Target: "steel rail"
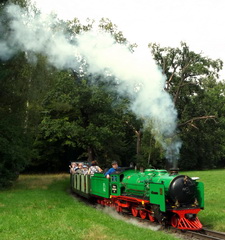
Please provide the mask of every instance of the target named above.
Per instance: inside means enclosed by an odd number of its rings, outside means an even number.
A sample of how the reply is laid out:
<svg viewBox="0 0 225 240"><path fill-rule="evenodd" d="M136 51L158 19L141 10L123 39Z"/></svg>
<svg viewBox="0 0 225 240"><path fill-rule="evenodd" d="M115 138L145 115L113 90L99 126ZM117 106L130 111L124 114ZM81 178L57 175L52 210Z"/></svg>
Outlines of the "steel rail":
<svg viewBox="0 0 225 240"><path fill-rule="evenodd" d="M205 228L199 231L186 231L173 228L170 228L169 231L176 233L183 236L186 239L192 239L215 240L225 240L225 233L221 232L219 232L211 230Z"/></svg>

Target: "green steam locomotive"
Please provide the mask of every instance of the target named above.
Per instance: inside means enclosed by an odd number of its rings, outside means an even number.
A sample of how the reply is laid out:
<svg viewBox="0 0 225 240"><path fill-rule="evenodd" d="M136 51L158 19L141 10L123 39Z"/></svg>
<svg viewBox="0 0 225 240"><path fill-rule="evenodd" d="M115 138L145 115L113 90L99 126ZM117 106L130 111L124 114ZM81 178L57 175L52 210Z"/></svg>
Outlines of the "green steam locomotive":
<svg viewBox="0 0 225 240"><path fill-rule="evenodd" d="M110 175L109 179L105 177L103 173L95 173L94 176L78 174L71 174L71 187L72 191L84 197L95 199L99 204L115 208L117 212L130 211L133 216L142 218L143 219L147 218L152 222L156 221L164 225L171 225L175 228L187 230L198 230L202 229L202 225L197 216L198 212L202 209L204 209L204 186L202 182L197 182L198 178L191 178L185 175L179 175L177 169L173 169L169 172L165 170L147 169L143 172L128 168L120 168L120 171L117 171Z"/></svg>

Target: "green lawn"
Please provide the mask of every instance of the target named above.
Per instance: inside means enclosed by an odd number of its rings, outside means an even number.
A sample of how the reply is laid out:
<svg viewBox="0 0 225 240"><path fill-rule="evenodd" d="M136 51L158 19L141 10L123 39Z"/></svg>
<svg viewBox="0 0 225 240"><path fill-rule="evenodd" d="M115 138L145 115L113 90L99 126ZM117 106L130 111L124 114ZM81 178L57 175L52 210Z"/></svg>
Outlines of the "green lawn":
<svg viewBox="0 0 225 240"><path fill-rule="evenodd" d="M112 216L104 212L89 206L75 198L70 194L69 187L69 174L61 174L59 175L21 175L13 189L4 191L0 191L0 239L9 240L43 240L41 239L56 240L81 239L85 240L89 238L94 240L111 239L121 240L136 239L160 239L166 240L175 239L175 237L160 232L138 227L130 223L127 223L122 220L113 218ZM213 170L211 171L204 171L180 172L182 174L186 174L190 176L198 176L205 186L205 209L199 213L199 217L204 226L212 229L225 232L225 170Z"/></svg>
<svg viewBox="0 0 225 240"><path fill-rule="evenodd" d="M199 217L202 223L205 227L219 231L221 231L225 232L225 170L223 169L224 170L196 171L186 172L184 173L192 177L197 175L201 179L197 181L201 181L204 183L205 191L205 209L199 213ZM180 172L181 175L185 172Z"/></svg>
<svg viewBox="0 0 225 240"><path fill-rule="evenodd" d="M143 240L147 239L168 240L177 238L162 232L154 231L136 226L119 219L116 219L102 211L86 205L72 196L69 190L69 176L65 174L59 175L21 175L14 188L6 191L0 191L0 239L7 240L68 240L70 239L81 240L91 239L96 240L110 239L123 240Z"/></svg>

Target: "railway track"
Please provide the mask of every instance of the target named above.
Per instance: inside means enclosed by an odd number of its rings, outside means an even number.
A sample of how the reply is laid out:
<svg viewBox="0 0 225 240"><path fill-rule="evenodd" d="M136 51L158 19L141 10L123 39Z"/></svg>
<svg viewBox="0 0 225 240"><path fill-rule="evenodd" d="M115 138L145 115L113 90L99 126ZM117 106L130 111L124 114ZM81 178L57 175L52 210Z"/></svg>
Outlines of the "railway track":
<svg viewBox="0 0 225 240"><path fill-rule="evenodd" d="M197 232L192 231L188 231L184 232L180 231L180 233L186 237L190 238L191 239L196 239L213 240L225 240L225 233L214 231L207 229L202 229L201 231Z"/></svg>
<svg viewBox="0 0 225 240"><path fill-rule="evenodd" d="M181 238L186 239L190 239L208 240L225 240L225 233L211 230L204 228L200 231L187 231L176 229L172 227L166 227L162 226L162 227L158 229L162 231L166 231L169 233L173 233L180 236ZM159 224L155 223L149 222L149 220L143 220L139 218L134 218L141 222L146 224L148 221L148 224L153 226L157 226ZM132 217L131 214L130 217Z"/></svg>
<svg viewBox="0 0 225 240"><path fill-rule="evenodd" d="M182 238L186 240L188 239L197 240L197 239L202 240L200 239L207 240L225 240L225 233L211 230L204 228L200 231L186 231L177 229L170 227L165 227L163 226L159 227L159 224L155 222L151 222L147 219L143 219L139 218L140 217L135 218L129 213L124 212L119 214L125 218L126 219L133 219L137 220L140 224L142 224L146 226L151 226L156 229L157 225L158 227L157 229L162 231L166 231L169 233L175 233L173 234L178 235Z"/></svg>

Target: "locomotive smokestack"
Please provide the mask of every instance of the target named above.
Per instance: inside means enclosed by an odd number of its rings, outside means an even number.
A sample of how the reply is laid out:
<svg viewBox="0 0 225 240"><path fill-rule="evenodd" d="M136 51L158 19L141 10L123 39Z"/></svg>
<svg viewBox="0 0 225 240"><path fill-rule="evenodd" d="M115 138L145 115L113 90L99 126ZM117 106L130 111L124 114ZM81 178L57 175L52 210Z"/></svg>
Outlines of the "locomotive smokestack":
<svg viewBox="0 0 225 240"><path fill-rule="evenodd" d="M177 175L179 170L179 168L170 168L169 172L170 170L170 175Z"/></svg>

